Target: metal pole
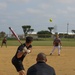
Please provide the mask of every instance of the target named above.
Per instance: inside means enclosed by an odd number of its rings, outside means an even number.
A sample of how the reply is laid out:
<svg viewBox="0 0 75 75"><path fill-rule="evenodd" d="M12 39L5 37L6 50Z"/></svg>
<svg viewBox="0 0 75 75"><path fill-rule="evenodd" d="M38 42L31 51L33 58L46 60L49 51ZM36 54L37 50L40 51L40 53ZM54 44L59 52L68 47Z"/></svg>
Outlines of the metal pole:
<svg viewBox="0 0 75 75"><path fill-rule="evenodd" d="M68 35L69 24L68 22L67 25L67 33Z"/></svg>

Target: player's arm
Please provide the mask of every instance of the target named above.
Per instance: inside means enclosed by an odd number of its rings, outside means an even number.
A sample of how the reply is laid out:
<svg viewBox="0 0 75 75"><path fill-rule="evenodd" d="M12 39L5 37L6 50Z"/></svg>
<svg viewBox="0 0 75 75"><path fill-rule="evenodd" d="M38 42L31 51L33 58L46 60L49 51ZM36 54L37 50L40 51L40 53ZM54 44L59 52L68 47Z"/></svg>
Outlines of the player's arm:
<svg viewBox="0 0 75 75"><path fill-rule="evenodd" d="M22 55L26 52L27 48L25 47L22 49L18 50L17 57L18 58L22 57Z"/></svg>
<svg viewBox="0 0 75 75"><path fill-rule="evenodd" d="M32 52L32 45L30 45L27 50L27 52L28 54Z"/></svg>
<svg viewBox="0 0 75 75"><path fill-rule="evenodd" d="M60 42L60 46L62 46L61 40Z"/></svg>
<svg viewBox="0 0 75 75"><path fill-rule="evenodd" d="M32 52L32 47L27 50L30 50L29 54L30 53Z"/></svg>
<svg viewBox="0 0 75 75"><path fill-rule="evenodd" d="M55 46L55 41L53 41L53 46Z"/></svg>
<svg viewBox="0 0 75 75"><path fill-rule="evenodd" d="M21 52L23 51L17 53L17 58L23 57L21 56L26 52Z"/></svg>
<svg viewBox="0 0 75 75"><path fill-rule="evenodd" d="M28 48L24 47L23 50L18 52L17 54L17 58L23 57L21 56L25 53L30 53L32 50L32 48L26 49Z"/></svg>

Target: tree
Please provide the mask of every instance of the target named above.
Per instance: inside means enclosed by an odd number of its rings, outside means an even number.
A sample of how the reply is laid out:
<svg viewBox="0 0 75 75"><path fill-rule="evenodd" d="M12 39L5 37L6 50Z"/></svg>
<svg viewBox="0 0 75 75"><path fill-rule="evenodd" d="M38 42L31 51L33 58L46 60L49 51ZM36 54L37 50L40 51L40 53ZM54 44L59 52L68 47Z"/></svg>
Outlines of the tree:
<svg viewBox="0 0 75 75"><path fill-rule="evenodd" d="M30 29L29 31L31 34L34 30L35 29Z"/></svg>
<svg viewBox="0 0 75 75"><path fill-rule="evenodd" d="M6 33L2 31L1 33L0 31L0 37L5 37Z"/></svg>
<svg viewBox="0 0 75 75"><path fill-rule="evenodd" d="M25 34L25 38L30 30L31 26L29 25L26 25L22 26L24 34Z"/></svg>
<svg viewBox="0 0 75 75"><path fill-rule="evenodd" d="M72 33L74 33L74 39L75 37L75 30L71 30Z"/></svg>
<svg viewBox="0 0 75 75"><path fill-rule="evenodd" d="M53 31L54 27L48 27L48 28L50 32L51 35L52 33L52 29Z"/></svg>
<svg viewBox="0 0 75 75"><path fill-rule="evenodd" d="M36 33L39 35L37 36L42 38L46 37L50 37L50 32L46 30L43 30Z"/></svg>
<svg viewBox="0 0 75 75"><path fill-rule="evenodd" d="M22 26L24 34L25 34L25 38L27 36L28 32L32 33L34 30L33 28L32 30L30 25L25 25L23 26Z"/></svg>
<svg viewBox="0 0 75 75"><path fill-rule="evenodd" d="M75 33L75 30L71 30L72 33Z"/></svg>

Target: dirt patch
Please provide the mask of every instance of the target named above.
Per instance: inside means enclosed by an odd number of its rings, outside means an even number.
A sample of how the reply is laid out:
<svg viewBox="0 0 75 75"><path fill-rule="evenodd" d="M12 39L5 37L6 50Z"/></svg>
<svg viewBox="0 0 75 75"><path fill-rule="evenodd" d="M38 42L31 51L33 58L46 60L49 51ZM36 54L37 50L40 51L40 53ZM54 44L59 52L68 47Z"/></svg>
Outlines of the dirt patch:
<svg viewBox="0 0 75 75"><path fill-rule="evenodd" d="M27 55L23 62L26 72L28 68L32 65L36 63L36 59L35 61L36 57L36 55L40 52L44 52L47 56L47 61L48 59L47 64L48 64L52 66L52 68L53 66L55 70L57 75L74 75L75 73L75 57L74 59L75 55L75 47L63 47L61 51L61 55L59 57L57 53L59 52L57 51L56 49L53 55L51 56L48 54L51 52L52 48L51 46L34 46L33 49L32 53ZM15 68L14 67L11 62L11 60L15 53L17 48L17 46L8 46L7 49L4 45L1 49L0 47L0 75L18 75L18 73L17 73Z"/></svg>

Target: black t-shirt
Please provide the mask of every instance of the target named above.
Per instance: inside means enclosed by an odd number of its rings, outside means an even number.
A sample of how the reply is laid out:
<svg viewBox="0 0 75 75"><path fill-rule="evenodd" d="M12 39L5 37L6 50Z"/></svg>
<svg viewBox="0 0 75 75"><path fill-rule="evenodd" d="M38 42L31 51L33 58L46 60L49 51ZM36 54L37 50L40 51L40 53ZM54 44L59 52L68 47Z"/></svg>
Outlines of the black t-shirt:
<svg viewBox="0 0 75 75"><path fill-rule="evenodd" d="M44 62L39 62L35 64L28 69L27 74L28 75L56 75L55 72L55 70L53 69L54 68L48 65Z"/></svg>
<svg viewBox="0 0 75 75"><path fill-rule="evenodd" d="M25 53L21 56L23 57L17 58L17 53L22 51L25 46L27 49L28 49L32 47L32 45L31 45L28 47L27 48L25 43L19 46L15 55L13 58L18 61L23 61L24 57L28 54L26 53Z"/></svg>
<svg viewBox="0 0 75 75"><path fill-rule="evenodd" d="M5 43L6 43L7 39L5 37L2 42Z"/></svg>

